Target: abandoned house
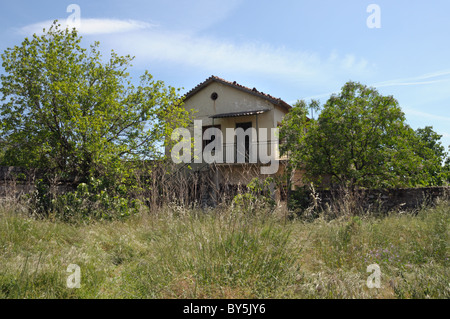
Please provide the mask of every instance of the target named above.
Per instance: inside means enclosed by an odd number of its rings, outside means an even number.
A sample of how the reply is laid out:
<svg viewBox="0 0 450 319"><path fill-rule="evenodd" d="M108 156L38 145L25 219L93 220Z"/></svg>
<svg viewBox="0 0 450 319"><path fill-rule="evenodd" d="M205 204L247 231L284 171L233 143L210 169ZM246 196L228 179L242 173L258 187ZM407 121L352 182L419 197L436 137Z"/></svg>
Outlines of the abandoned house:
<svg viewBox="0 0 450 319"><path fill-rule="evenodd" d="M224 189L245 186L255 177L262 179L281 175L288 159L280 157L278 149L278 134L273 130L280 126L283 118L292 107L287 103L280 99L259 91L255 88L251 89L235 82L230 82L215 76L211 76L185 94L184 99L184 107L189 111L194 111L195 124L188 129L195 135L194 129L201 133L201 142L194 150L195 159L190 162L191 173L209 177L208 194L213 194L213 199L217 196L213 193L224 193ZM205 150L211 151L212 159L206 161ZM211 132L211 128L219 129ZM239 131L245 135L239 135Z"/></svg>

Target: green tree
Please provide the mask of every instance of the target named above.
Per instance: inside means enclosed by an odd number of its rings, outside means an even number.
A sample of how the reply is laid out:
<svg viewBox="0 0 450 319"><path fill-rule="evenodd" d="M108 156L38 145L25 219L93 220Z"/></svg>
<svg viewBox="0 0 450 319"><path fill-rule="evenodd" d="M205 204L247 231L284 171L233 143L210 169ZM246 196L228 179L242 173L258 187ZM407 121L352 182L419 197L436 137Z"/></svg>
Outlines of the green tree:
<svg viewBox="0 0 450 319"><path fill-rule="evenodd" d="M443 175L442 173L443 179L445 184L450 185L450 155L446 160L444 164L443 171Z"/></svg>
<svg viewBox="0 0 450 319"><path fill-rule="evenodd" d="M338 95L332 95L324 105L317 120L306 119L307 106L305 102L300 102L294 107L292 115L285 118L281 132L281 136L286 138L286 143L280 150L289 155L292 168L304 170L306 179L317 182L320 177L328 177L331 186L339 185L369 187L408 186L416 184L422 177L421 167L423 160L419 155L415 153L411 142L416 140L416 134L406 123L404 114L401 110L396 100L391 96L383 96L374 89L355 82L347 82Z"/></svg>
<svg viewBox="0 0 450 319"><path fill-rule="evenodd" d="M423 185L442 186L446 179L445 161L447 154L444 147L440 141L442 136L433 131L432 126L427 126L424 128L419 128L415 131L417 138L414 147L416 154L422 158L422 169L425 174L422 174L423 178L421 182Z"/></svg>
<svg viewBox="0 0 450 319"><path fill-rule="evenodd" d="M0 135L5 151L1 164L45 169L56 174L74 176L80 181L86 181L92 177L107 176L125 178L131 162L162 156L164 136L169 136L174 128L186 125L188 117L182 106L176 89L167 86L161 81L155 81L147 71L140 77L140 85L134 86L127 70L131 66L132 56L118 56L113 50L105 62L99 50L99 43L95 42L88 50L80 46L81 39L75 30L61 29L56 20L49 30L40 36L34 34L31 39L26 38L21 45L9 48L2 54L4 72L1 76Z"/></svg>
<svg viewBox="0 0 450 319"><path fill-rule="evenodd" d="M279 132L280 144L280 153L283 155L288 155L289 159L285 170L288 193L291 188L293 175L292 174L294 170L299 169L304 166L305 156L308 148L308 144L305 141L309 127L314 121L308 118L308 109L312 111L313 109L317 111L318 109L319 102L312 100L309 106L304 100L298 100L293 106L289 113L284 117L281 128Z"/></svg>

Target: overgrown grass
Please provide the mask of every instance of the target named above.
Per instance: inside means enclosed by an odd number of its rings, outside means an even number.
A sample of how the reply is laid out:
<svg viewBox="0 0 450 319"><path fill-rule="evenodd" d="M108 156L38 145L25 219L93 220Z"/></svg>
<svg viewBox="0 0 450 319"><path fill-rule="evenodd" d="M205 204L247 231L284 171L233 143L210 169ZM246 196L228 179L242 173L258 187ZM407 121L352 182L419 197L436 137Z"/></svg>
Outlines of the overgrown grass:
<svg viewBox="0 0 450 319"><path fill-rule="evenodd" d="M99 221L82 224L32 219L13 205L0 208L0 298L450 298L449 241L450 207L449 202L442 202L435 207L423 209L417 214L394 214L384 217L343 217L330 221L320 218L313 221L291 220L267 214L246 216L230 209L225 209L206 212L175 207L167 207L156 212L143 213L123 221ZM381 288L369 289L366 284L368 275L367 266L376 263L381 267ZM81 270L81 289L68 289L66 283L70 273L66 271L69 264L77 264Z"/></svg>

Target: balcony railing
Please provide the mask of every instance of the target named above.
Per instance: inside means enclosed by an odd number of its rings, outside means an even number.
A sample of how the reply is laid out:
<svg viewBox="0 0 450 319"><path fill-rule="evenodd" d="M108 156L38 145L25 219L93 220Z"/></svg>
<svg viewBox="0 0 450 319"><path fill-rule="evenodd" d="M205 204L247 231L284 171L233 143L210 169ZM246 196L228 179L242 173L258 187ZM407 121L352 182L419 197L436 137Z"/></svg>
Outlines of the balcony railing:
<svg viewBox="0 0 450 319"><path fill-rule="evenodd" d="M279 152L279 145L278 141L262 141L250 143L243 143L239 144L233 143L218 143L214 141L204 146L202 154L203 162L221 164L242 164L247 163L266 164L274 160L282 160L286 157L280 157ZM220 152L216 151L220 148Z"/></svg>

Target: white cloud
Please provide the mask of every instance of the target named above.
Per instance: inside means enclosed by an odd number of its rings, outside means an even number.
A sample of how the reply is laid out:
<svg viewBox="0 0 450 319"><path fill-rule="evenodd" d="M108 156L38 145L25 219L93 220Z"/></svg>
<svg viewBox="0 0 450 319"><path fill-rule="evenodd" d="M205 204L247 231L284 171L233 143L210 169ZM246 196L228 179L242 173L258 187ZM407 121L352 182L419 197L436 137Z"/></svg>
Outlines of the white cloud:
<svg viewBox="0 0 450 319"><path fill-rule="evenodd" d="M450 117L445 116L437 114L433 114L428 112L419 111L411 108L405 108L403 109L406 114L412 115L424 118L433 119L433 120L450 122Z"/></svg>
<svg viewBox="0 0 450 319"><path fill-rule="evenodd" d="M154 29L143 32L139 32L124 36L110 37L107 44L124 53L133 54L146 63L153 61L165 62L203 69L210 71L214 74L229 73L249 73L270 75L284 78L292 83L296 82L311 86L326 82L335 84L341 82L336 80L340 77L358 77L369 73L370 69L366 60L350 54L340 57L336 52L332 52L330 57L322 57L315 53L294 50L258 42L239 43L208 37L203 37L185 33L163 31L159 29Z"/></svg>
<svg viewBox="0 0 450 319"><path fill-rule="evenodd" d="M136 20L101 19L81 18L78 29L82 35L104 35L99 40L103 44L121 53L137 56L135 63L142 62L148 65L156 61L196 68L209 71L213 74L242 73L250 73L276 77L301 86L313 88L320 84L324 89L333 90L345 78L359 78L370 73L372 68L365 59L350 53L340 54L336 51L330 52L329 56L321 56L316 53L303 50L295 50L259 42L238 42L211 37L201 36L191 30L177 31L158 28L154 24ZM21 27L18 31L26 34L41 33L43 28L49 29L53 21L49 20ZM74 27L67 19L60 19L61 26ZM226 12L230 12L239 4L241 0L235 0ZM221 2L215 1L217 7Z"/></svg>
<svg viewBox="0 0 450 319"><path fill-rule="evenodd" d="M367 86L378 88L391 87L419 86L450 82L450 70L446 69L417 76L384 81L375 83ZM432 98L437 98L448 97L448 91L444 85L442 90L442 86L436 85L432 87L434 88L433 94L429 94L429 89L428 93L427 102ZM450 120L450 118L422 112L411 109L409 109L409 114L414 115L443 120ZM354 56L347 55L341 61L342 65L349 69L355 66L354 60ZM305 97L306 100L314 99L327 98L333 94L338 93L339 89L331 92ZM360 66L361 71L367 66L367 62L363 59L359 62ZM329 59L336 62L336 54L334 51ZM411 95L419 93L417 89L413 92L407 92ZM421 95L424 92L420 91Z"/></svg>
<svg viewBox="0 0 450 319"><path fill-rule="evenodd" d="M85 35L118 33L145 30L156 26L147 22L132 20L104 19L81 18L79 24L80 25L75 25L66 19L59 19L58 22L63 28L67 27L71 28L76 27L79 32ZM27 34L42 33L43 29L49 29L53 22L52 20L48 20L25 26L19 29L19 33Z"/></svg>
<svg viewBox="0 0 450 319"><path fill-rule="evenodd" d="M314 100L318 100L322 102L329 99L331 95L340 93L338 92L340 91L332 91L334 92L323 93L311 96L303 97L302 99L306 101Z"/></svg>
<svg viewBox="0 0 450 319"><path fill-rule="evenodd" d="M382 87L399 86L424 85L432 84L450 81L450 70L440 70L440 71L429 73L423 75L412 77L385 81L373 84L372 86L374 86L378 88Z"/></svg>

